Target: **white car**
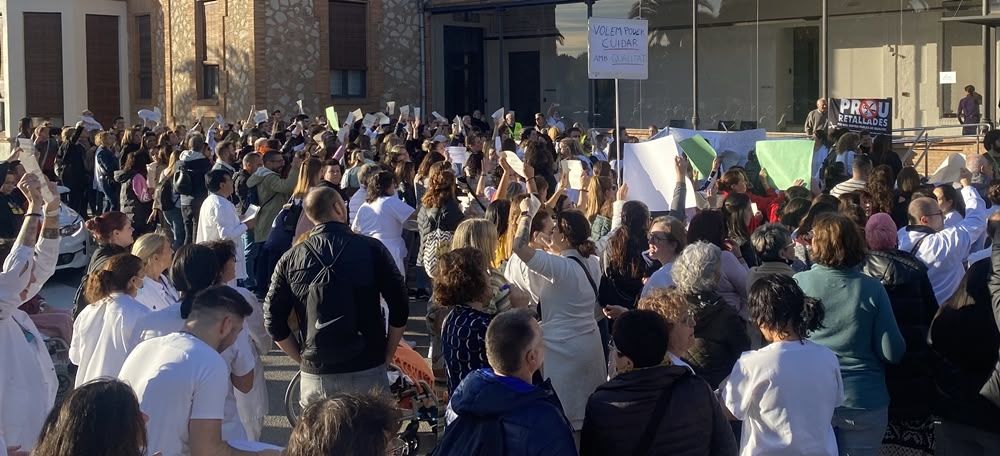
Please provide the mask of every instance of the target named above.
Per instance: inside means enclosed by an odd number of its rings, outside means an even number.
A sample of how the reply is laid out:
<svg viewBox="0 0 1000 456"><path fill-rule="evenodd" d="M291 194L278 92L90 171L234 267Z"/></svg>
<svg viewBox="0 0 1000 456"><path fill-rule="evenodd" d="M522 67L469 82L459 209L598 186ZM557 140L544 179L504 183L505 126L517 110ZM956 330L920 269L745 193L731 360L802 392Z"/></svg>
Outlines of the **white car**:
<svg viewBox="0 0 1000 456"><path fill-rule="evenodd" d="M59 221L60 231L60 246L56 269L73 269L82 268L88 265L89 259L87 252L89 233L83 228L84 220L77 212L65 205L61 205Z"/></svg>
<svg viewBox="0 0 1000 456"><path fill-rule="evenodd" d="M82 217L65 203L65 198L60 207L59 225L60 229L60 246L56 269L76 269L85 267L89 264L88 247L90 235L84 228L84 221ZM68 187L58 186L58 191L62 197L70 191Z"/></svg>

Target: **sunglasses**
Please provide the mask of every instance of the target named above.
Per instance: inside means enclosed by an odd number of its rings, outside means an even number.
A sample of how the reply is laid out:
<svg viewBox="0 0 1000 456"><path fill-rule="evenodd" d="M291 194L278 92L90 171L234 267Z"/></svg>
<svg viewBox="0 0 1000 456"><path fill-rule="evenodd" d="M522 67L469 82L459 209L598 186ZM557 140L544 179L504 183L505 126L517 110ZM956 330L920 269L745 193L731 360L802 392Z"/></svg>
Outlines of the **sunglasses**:
<svg viewBox="0 0 1000 456"><path fill-rule="evenodd" d="M667 242L671 241L671 237L668 235L659 235L651 233L648 238L648 244L654 244L658 242Z"/></svg>

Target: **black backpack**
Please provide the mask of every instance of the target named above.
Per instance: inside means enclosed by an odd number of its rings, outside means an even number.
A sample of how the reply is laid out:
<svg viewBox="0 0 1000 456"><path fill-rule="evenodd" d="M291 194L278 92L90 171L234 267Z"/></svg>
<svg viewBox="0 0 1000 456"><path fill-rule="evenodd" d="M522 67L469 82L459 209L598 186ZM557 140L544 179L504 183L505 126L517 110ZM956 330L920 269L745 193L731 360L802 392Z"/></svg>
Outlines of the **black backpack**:
<svg viewBox="0 0 1000 456"><path fill-rule="evenodd" d="M351 274L338 274L335 267L341 255L352 240L346 241L330 262L326 262L309 239L302 243L310 255L314 256L323 266L309 283L305 300L305 309L296 309L300 316L300 337L304 338L302 358L312 363L321 364L338 364L353 360L367 348L365 337L360 330L358 310L354 298L354 284L349 281ZM332 299L330 292L336 292L336 299Z"/></svg>
<svg viewBox="0 0 1000 456"><path fill-rule="evenodd" d="M188 169L186 163L181 162L173 177L173 190L174 190L181 195L188 196L195 196L196 186L192 171Z"/></svg>
<svg viewBox="0 0 1000 456"><path fill-rule="evenodd" d="M176 205L174 201L174 195L172 179L163 179L157 187L154 195L160 208L164 211L176 209Z"/></svg>

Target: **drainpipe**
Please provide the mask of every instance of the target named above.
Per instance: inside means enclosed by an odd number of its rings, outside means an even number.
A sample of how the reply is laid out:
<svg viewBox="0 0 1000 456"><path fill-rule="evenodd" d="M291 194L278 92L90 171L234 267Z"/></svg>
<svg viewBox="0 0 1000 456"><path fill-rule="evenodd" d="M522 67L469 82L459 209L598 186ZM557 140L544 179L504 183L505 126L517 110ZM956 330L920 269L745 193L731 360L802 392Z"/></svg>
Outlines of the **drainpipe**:
<svg viewBox="0 0 1000 456"><path fill-rule="evenodd" d="M981 110L983 117L981 122L991 123L995 106L992 100L993 86L993 75L994 71L993 64L994 43L991 38L992 27L983 24L982 29L982 45L984 53L984 67L985 71L983 93L983 107ZM982 13L985 17L990 14L990 0L982 0Z"/></svg>
<svg viewBox="0 0 1000 456"><path fill-rule="evenodd" d="M822 0L821 34L820 39L820 50L821 60L820 65L821 69L820 82L820 96L823 98L829 98L829 63L828 40L829 36L828 32L829 28L829 9L827 0Z"/></svg>
<svg viewBox="0 0 1000 456"><path fill-rule="evenodd" d="M692 102L692 129L697 130L699 127L698 91L699 93L698 82L698 76L699 72L698 63L698 4L697 0L692 0Z"/></svg>
<svg viewBox="0 0 1000 456"><path fill-rule="evenodd" d="M420 84L419 91L420 95L419 102L422 114L426 112L426 76L425 43L425 16L424 3L420 1L418 14L419 20L418 24L419 30L419 58L420 78Z"/></svg>

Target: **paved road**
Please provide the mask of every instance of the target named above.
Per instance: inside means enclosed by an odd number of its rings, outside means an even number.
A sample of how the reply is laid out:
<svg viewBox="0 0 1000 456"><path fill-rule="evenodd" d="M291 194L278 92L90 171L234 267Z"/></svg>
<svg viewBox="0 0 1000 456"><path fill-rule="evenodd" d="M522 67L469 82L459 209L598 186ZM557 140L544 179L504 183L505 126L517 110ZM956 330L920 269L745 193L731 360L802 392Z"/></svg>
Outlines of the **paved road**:
<svg viewBox="0 0 1000 456"><path fill-rule="evenodd" d="M260 441L282 446L287 444L291 429L285 414L284 397L289 382L297 371L297 366L275 346L263 359L267 384L269 405L269 413L265 420L265 426ZM66 309L72 308L72 300L83 273L83 269L58 271L46 284L40 293L51 306ZM426 301L418 301L410 300L410 318L404 339L414 345L415 349L426 357L429 341L424 320ZM433 445L433 437L429 435L421 435L422 444L419 454L425 454L427 449Z"/></svg>

